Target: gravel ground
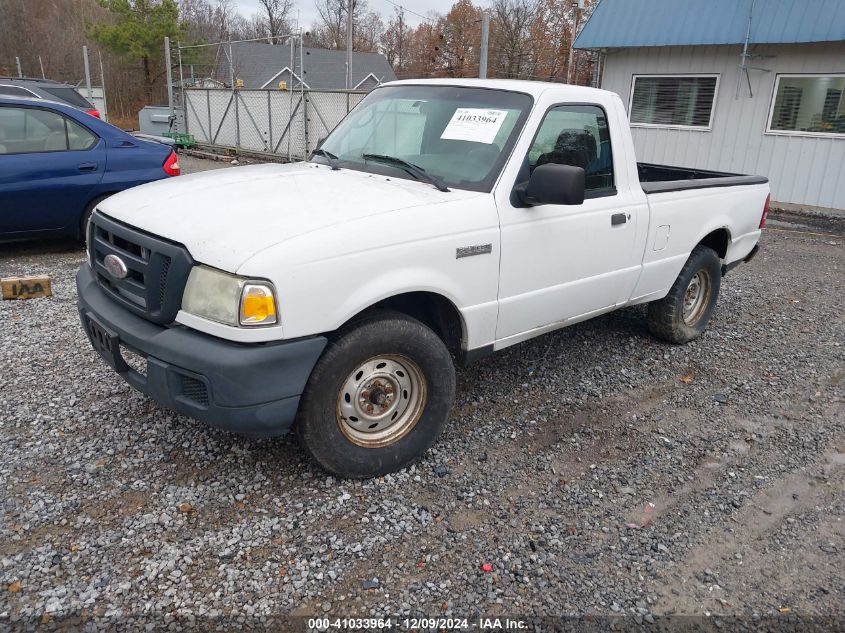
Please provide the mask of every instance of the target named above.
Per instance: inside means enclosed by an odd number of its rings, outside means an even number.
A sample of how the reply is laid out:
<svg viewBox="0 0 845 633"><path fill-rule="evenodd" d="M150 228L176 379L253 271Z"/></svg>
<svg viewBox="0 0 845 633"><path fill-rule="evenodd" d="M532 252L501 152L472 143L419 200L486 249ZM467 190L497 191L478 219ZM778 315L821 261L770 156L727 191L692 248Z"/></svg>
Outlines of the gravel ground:
<svg viewBox="0 0 845 633"><path fill-rule="evenodd" d="M179 157L179 161L182 173L187 174L203 171L231 167L231 159L227 160L211 160L181 153Z"/></svg>
<svg viewBox="0 0 845 633"><path fill-rule="evenodd" d="M77 321L73 275L83 261L82 250L67 244L4 246L0 252L0 275L47 273L53 278L52 299L0 303L0 628L77 616L91 627L127 620L191 628L199 622L247 625L278 614L347 616L626 615L648 622L664 614L764 617L845 615L845 319L845 239L776 229L766 232L759 258L727 276L714 320L703 338L680 348L656 342L646 331L642 309L627 309L527 342L459 371L457 401L444 436L415 467L374 481L355 482L333 479L307 461L292 438L259 441L234 437L160 408L124 383L92 351ZM204 162L182 157L187 172Z"/></svg>

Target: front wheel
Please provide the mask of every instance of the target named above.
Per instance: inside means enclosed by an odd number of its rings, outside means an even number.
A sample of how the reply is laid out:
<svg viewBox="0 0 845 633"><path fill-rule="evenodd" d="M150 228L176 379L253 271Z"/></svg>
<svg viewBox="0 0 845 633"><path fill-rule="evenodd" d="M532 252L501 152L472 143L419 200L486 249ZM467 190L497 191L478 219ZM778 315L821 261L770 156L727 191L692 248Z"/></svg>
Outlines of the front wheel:
<svg viewBox="0 0 845 633"><path fill-rule="evenodd" d="M721 267L719 257L713 249L699 244L692 252L666 297L648 305L648 323L650 331L657 337L672 343L679 344L689 342L702 334L708 324L716 305L720 289L721 275Z"/></svg>
<svg viewBox="0 0 845 633"><path fill-rule="evenodd" d="M448 349L433 331L418 321L399 313L385 310L377 312L352 324L340 332L329 344L314 369L302 397L295 429L302 445L318 464L333 474L349 478L370 478L399 470L419 458L435 441L447 419L455 394L455 372Z"/></svg>

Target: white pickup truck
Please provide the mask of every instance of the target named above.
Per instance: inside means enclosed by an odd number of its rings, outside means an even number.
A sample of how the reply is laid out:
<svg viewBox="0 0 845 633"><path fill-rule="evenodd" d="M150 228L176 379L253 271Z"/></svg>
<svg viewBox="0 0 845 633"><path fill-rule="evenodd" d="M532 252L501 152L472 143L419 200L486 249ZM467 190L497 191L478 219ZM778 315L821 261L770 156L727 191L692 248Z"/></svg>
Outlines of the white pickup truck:
<svg viewBox="0 0 845 633"><path fill-rule="evenodd" d="M125 380L161 404L224 429L255 436L281 435L294 427L305 449L327 470L345 477L371 477L403 468L419 457L435 440L448 417L456 389L454 367L522 341L625 306L648 303L648 324L655 335L673 343L685 343L702 333L714 309L724 273L754 256L767 212L769 187L765 178L636 163L626 112L618 95L595 89L525 81L444 79L394 82L373 90L322 143L309 162L250 166L186 176L140 186L102 201L88 227L88 261L77 274L80 316L93 346Z"/></svg>

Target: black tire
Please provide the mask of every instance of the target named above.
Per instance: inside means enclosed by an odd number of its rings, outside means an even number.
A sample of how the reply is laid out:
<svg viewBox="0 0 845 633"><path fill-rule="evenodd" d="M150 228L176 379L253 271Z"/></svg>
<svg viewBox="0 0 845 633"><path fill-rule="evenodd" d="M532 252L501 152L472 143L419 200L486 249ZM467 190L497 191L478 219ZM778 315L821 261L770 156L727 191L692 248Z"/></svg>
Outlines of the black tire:
<svg viewBox="0 0 845 633"><path fill-rule="evenodd" d="M716 305L720 289L721 275L721 263L716 251L706 246L698 245L692 252L668 294L662 299L648 304L648 325L652 334L666 341L677 344L689 342L702 334L708 324ZM700 305L685 318L684 312L688 289L696 275L700 275L698 284L707 286L706 295L702 297Z"/></svg>
<svg viewBox="0 0 845 633"><path fill-rule="evenodd" d="M89 219L99 203L109 197L109 195L103 195L93 200L84 210L80 220L78 238L84 245L87 240L87 227Z"/></svg>
<svg viewBox="0 0 845 633"><path fill-rule="evenodd" d="M329 343L314 368L302 396L295 426L300 443L317 463L327 471L344 478L371 478L402 469L418 459L436 440L448 417L455 395L455 371L449 351L439 337L421 322L394 311L378 310L343 328ZM366 422L348 414L355 402L371 402L357 397L369 393L367 387L375 384L383 401L384 393L378 379L356 371L371 361L376 368L381 358L390 358L407 372L395 371L398 376L414 373L420 387L404 393L404 398L422 396L413 409L414 415L402 413L397 420L408 419L407 426L397 427L385 417L385 431L397 434L381 445L368 439L367 431L351 429L353 419L358 425ZM403 407L403 389L392 384L387 389L395 400L388 405L378 402L375 406Z"/></svg>

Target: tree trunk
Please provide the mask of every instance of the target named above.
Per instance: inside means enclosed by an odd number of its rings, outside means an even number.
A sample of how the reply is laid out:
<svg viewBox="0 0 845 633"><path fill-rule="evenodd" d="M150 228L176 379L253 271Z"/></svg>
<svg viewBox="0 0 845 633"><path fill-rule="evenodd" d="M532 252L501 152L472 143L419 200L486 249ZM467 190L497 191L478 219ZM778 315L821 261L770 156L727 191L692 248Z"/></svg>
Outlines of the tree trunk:
<svg viewBox="0 0 845 633"><path fill-rule="evenodd" d="M149 58L145 55L142 59L143 64L144 76L144 80L147 96L147 105L152 105L153 89L150 68Z"/></svg>

